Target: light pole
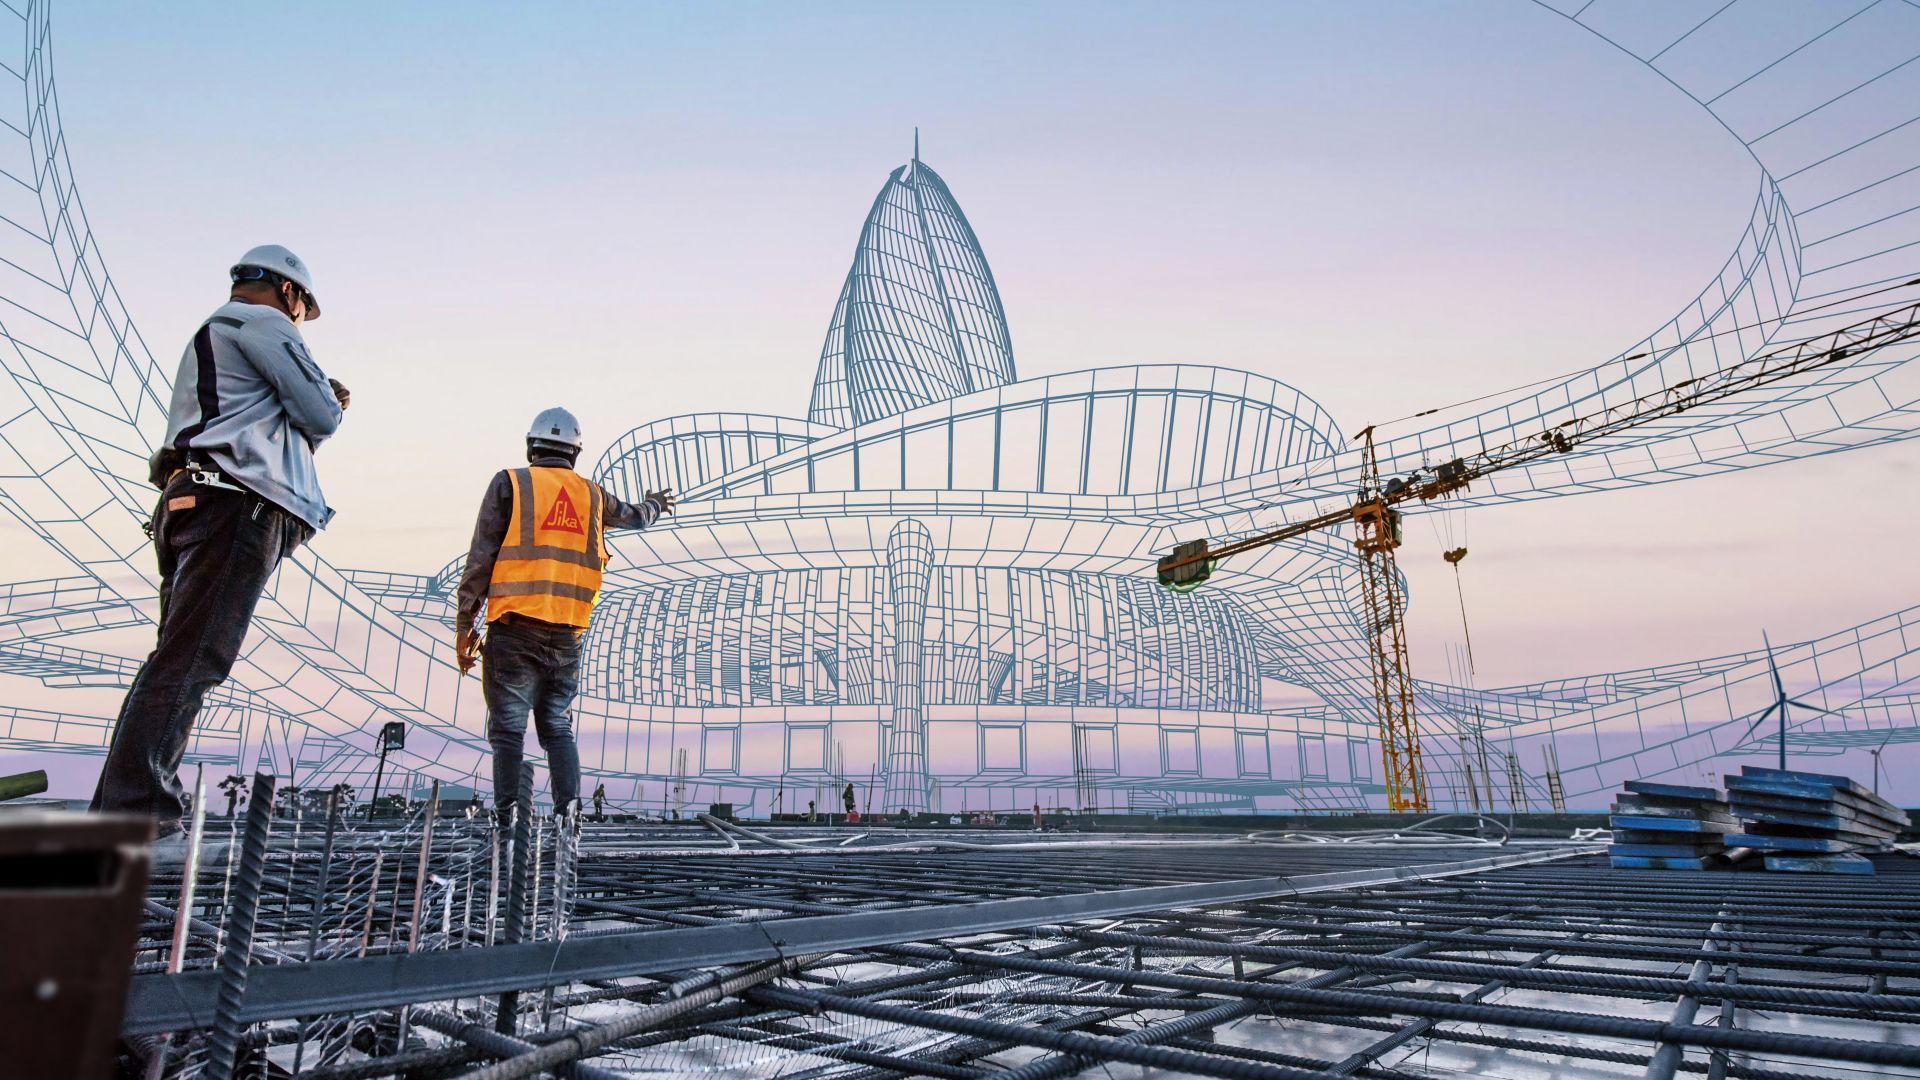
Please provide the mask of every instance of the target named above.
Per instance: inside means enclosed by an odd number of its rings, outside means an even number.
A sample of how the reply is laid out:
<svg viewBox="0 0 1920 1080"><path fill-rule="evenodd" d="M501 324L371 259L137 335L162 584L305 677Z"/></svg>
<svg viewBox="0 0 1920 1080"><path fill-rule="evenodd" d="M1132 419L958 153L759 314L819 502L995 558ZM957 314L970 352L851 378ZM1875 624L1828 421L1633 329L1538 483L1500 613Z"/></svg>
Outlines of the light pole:
<svg viewBox="0 0 1920 1080"><path fill-rule="evenodd" d="M373 821L384 775L384 769L389 750L404 748L405 732L405 722L396 721L385 723L381 733L378 764L368 811L368 822Z"/></svg>

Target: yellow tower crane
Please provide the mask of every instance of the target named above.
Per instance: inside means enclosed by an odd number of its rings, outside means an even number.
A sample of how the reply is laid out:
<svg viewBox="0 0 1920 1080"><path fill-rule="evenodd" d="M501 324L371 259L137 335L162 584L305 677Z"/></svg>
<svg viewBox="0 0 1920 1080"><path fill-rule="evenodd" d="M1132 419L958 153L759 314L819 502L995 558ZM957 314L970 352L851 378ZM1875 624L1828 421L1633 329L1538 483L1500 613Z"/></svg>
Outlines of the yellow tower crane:
<svg viewBox="0 0 1920 1080"><path fill-rule="evenodd" d="M1221 559L1350 522L1356 528L1355 544L1362 563L1362 596L1389 807L1397 811L1425 811L1428 803L1403 619L1404 601L1393 552L1402 543L1398 505L1413 500L1427 502L1461 492L1478 478L1568 453L1580 444L1822 368L1838 361L1920 338L1920 302L1900 306L1826 334L1794 343L1626 402L1554 425L1540 433L1436 464L1424 464L1406 476L1381 481L1371 425L1361 432L1362 478L1359 500L1349 506L1212 548L1206 539L1181 542L1156 563L1159 583L1178 592L1191 592L1208 580ZM1880 291L1920 285L1919 278Z"/></svg>

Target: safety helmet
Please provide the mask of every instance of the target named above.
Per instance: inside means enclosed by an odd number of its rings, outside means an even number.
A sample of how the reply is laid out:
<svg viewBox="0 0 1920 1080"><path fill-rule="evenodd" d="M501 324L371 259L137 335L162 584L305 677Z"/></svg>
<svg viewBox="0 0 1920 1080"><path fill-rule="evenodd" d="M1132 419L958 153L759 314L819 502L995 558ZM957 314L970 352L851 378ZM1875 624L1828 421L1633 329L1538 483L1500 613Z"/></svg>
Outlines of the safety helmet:
<svg viewBox="0 0 1920 1080"><path fill-rule="evenodd" d="M579 423L572 413L564 408L554 407L543 410L536 416L526 436L528 442L554 446L577 452L582 448L583 442Z"/></svg>
<svg viewBox="0 0 1920 1080"><path fill-rule="evenodd" d="M249 250L230 268L230 276L235 283L245 280L259 280L263 277L256 271L264 271L281 279L293 282L305 292L307 301L307 320L317 319L321 313L308 267L300 258L283 246L270 244L257 246ZM273 278L265 278L272 284Z"/></svg>

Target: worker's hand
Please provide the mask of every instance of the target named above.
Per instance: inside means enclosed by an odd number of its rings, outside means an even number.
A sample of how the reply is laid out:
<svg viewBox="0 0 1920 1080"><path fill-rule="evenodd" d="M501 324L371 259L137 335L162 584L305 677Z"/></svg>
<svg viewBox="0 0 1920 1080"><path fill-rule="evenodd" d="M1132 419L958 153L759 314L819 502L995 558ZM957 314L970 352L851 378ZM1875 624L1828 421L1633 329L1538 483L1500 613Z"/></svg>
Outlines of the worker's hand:
<svg viewBox="0 0 1920 1080"><path fill-rule="evenodd" d="M463 675L468 674L479 658L479 641L477 635L470 630L456 634L456 650L458 667Z"/></svg>
<svg viewBox="0 0 1920 1080"><path fill-rule="evenodd" d="M657 491L647 493L646 498L657 502L660 507L662 515L672 514L675 504L675 499L670 488Z"/></svg>
<svg viewBox="0 0 1920 1080"><path fill-rule="evenodd" d="M337 379L329 378L328 382L337 400L343 411L350 407L351 394L347 387Z"/></svg>

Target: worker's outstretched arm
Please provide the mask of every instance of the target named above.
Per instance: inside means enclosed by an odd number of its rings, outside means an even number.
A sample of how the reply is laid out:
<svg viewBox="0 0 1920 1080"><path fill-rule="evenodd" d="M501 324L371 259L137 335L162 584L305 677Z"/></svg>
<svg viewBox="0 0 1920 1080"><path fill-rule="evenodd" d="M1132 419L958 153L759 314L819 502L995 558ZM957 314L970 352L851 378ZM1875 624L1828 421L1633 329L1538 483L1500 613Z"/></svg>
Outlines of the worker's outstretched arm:
<svg viewBox="0 0 1920 1080"><path fill-rule="evenodd" d="M493 478L480 506L456 600L456 648L463 672L470 668L476 655L477 641L475 623L486 599L495 563L506 534L512 509L512 481L507 471L501 471Z"/></svg>
<svg viewBox="0 0 1920 1080"><path fill-rule="evenodd" d="M339 392L319 367L289 321L267 317L252 319L237 331L237 339L248 362L273 388L294 427L301 431L314 447L337 431L344 414L343 386Z"/></svg>
<svg viewBox="0 0 1920 1080"><path fill-rule="evenodd" d="M603 517L606 530L631 530L644 529L652 525L660 516L672 513L675 501L670 488L650 493L638 504L624 502L602 488L605 509Z"/></svg>

